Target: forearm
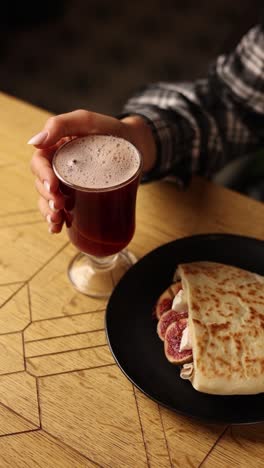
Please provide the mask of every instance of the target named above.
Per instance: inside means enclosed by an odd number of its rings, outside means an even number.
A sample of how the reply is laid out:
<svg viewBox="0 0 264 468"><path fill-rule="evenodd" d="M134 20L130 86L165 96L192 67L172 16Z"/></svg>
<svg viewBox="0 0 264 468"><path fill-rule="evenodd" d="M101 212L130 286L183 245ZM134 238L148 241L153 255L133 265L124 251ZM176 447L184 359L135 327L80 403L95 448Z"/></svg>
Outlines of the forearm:
<svg viewBox="0 0 264 468"><path fill-rule="evenodd" d="M122 122L127 125L128 130L130 135L130 140L138 149L141 153L143 158L143 173L148 173L153 169L156 164L157 160L157 150L154 136L149 125L147 124L145 119L139 116L135 115L130 115L122 119Z"/></svg>
<svg viewBox="0 0 264 468"><path fill-rule="evenodd" d="M247 34L235 51L227 57L219 57L206 79L191 83L176 84L170 83L160 83L150 86L130 99L125 107L124 112L132 114L139 114L149 122L157 150L157 163L155 169L150 173L152 178L156 178L171 174L179 176L182 182L186 182L193 172L210 176L230 160L245 153L253 150L263 144L264 112L264 86L263 82L264 54L264 37L263 30L260 26Z"/></svg>

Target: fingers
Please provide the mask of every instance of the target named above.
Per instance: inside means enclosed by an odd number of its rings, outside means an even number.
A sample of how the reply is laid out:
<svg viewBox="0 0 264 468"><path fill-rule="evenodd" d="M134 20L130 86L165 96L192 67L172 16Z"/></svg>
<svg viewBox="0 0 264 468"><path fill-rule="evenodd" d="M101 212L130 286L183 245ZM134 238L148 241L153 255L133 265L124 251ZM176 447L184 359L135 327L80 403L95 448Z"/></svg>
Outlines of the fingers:
<svg viewBox="0 0 264 468"><path fill-rule="evenodd" d="M49 227L48 229L51 234L61 232L63 226L64 218L64 212L61 210L54 212L51 208L48 202L48 201L41 197L40 198L38 203L39 209L41 213L48 223Z"/></svg>
<svg viewBox="0 0 264 468"><path fill-rule="evenodd" d="M52 117L48 119L42 131L30 139L28 143L37 147L31 161L31 169L33 173L37 178L36 183L36 188L40 195L39 208L41 212L49 223L49 231L53 233L57 233L61 231L63 225L65 213L62 210L64 206L64 200L63 196L59 191L59 182L52 169L51 162L55 151L62 143L72 137L81 136L85 136L89 134L108 134L126 138L127 136L127 129L125 124L116 118L83 110L78 110Z"/></svg>
<svg viewBox="0 0 264 468"><path fill-rule="evenodd" d="M28 143L36 146L39 148L46 148L55 145L61 138L71 136L84 136L90 134L100 133L111 134L122 137L124 125L117 119L112 117L83 110L75 110L75 111L51 117L47 121L42 131L30 139Z"/></svg>
<svg viewBox="0 0 264 468"><path fill-rule="evenodd" d="M50 191L48 185L48 184L46 180L42 183L40 179L37 178L35 181L35 185L36 189L41 196L43 198L48 202L51 209L55 214L58 210L63 210L65 204L65 200L64 197L58 189L55 193Z"/></svg>
<svg viewBox="0 0 264 468"><path fill-rule="evenodd" d="M50 190L50 192L56 192L59 186L59 182L52 169L51 163L54 153L59 145L54 146L46 149L45 150L41 149L36 150L32 157L30 166L32 173L38 177L42 183L46 182L47 190Z"/></svg>
<svg viewBox="0 0 264 468"><path fill-rule="evenodd" d="M49 161L35 153L35 154L32 159L31 164L31 169L34 175L36 175L39 181L42 185L45 183L45 187L47 192L52 193L56 193L58 190L59 186L59 182L53 171L49 162Z"/></svg>

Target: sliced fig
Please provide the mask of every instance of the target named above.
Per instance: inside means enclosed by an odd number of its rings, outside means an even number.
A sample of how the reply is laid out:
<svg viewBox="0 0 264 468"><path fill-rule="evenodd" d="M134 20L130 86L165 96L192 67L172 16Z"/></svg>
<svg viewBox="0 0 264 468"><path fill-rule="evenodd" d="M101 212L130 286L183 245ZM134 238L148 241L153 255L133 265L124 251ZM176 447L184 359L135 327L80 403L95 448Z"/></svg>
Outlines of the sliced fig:
<svg viewBox="0 0 264 468"><path fill-rule="evenodd" d="M159 320L162 314L171 309L173 300L178 291L181 289L181 282L177 282L179 283L174 283L162 293L157 302L154 309L153 315Z"/></svg>
<svg viewBox="0 0 264 468"><path fill-rule="evenodd" d="M164 341L167 328L174 322L180 318L185 318L189 317L187 312L182 312L182 313L175 311L172 309L162 314L157 326L157 332L161 340Z"/></svg>
<svg viewBox="0 0 264 468"><path fill-rule="evenodd" d="M176 281L178 282L174 283L170 286L170 288L173 294L173 297L175 297L178 292L182 289L182 285L181 281Z"/></svg>
<svg viewBox="0 0 264 468"><path fill-rule="evenodd" d="M154 316L159 320L162 314L171 309L173 298L169 288L160 296L160 297L157 302L154 311Z"/></svg>
<svg viewBox="0 0 264 468"><path fill-rule="evenodd" d="M181 365L188 362L191 362L193 358L192 355L192 350L185 350L180 352L180 345L183 331L187 325L187 318L180 318L170 325L169 326L165 334L164 347L165 354L170 363Z"/></svg>

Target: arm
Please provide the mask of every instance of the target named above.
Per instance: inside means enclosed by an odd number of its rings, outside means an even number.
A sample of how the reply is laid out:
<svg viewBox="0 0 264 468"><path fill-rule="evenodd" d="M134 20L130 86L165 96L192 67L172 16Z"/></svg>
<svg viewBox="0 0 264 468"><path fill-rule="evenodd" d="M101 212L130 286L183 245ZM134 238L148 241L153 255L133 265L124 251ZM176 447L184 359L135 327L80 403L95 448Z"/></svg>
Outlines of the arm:
<svg viewBox="0 0 264 468"><path fill-rule="evenodd" d="M191 83L176 84L170 83L160 83L150 86L130 99L125 107L123 119L119 120L112 117L81 110L53 117L46 122L43 131L31 138L29 143L37 147L31 162L31 168L36 177L36 188L40 195L39 204L40 211L49 223L49 232L60 232L63 222L63 212L64 200L58 189L58 181L50 165L55 150L64 141L65 137L86 135L92 133L107 133L122 137L132 142L143 154L143 168L145 181L173 174L183 186L194 172L209 176L233 158L255 149L264 143L264 30L259 26L250 31L241 42L235 52L227 57L219 57L207 79Z"/></svg>
<svg viewBox="0 0 264 468"><path fill-rule="evenodd" d="M264 144L264 27L259 25L251 30L241 41L233 53L228 56L220 56L211 69L207 78L191 83L159 83L148 86L129 100L124 109L124 113L130 115L136 114L145 120L150 128L156 142L157 154L157 161L155 167L148 174L146 179L160 178L170 174L176 176L181 184L187 183L193 172L209 177L231 160L244 154L255 150Z"/></svg>

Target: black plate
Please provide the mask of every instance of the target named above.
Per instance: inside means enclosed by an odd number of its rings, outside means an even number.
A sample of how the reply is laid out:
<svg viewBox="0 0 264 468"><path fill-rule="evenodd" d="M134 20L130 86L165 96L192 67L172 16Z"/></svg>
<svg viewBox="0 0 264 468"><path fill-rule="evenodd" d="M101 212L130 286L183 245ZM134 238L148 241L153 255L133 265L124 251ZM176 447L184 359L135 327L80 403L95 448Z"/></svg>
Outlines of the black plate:
<svg viewBox="0 0 264 468"><path fill-rule="evenodd" d="M255 239L232 235L218 234L194 236L177 240L162 246L149 253L131 268L122 279L114 291L109 301L106 316L106 330L110 348L117 363L126 376L145 394L162 405L182 414L213 422L236 423L250 423L264 421L264 394L244 396L217 396L204 394L194 390L190 382L182 380L179 376L179 369L168 362L164 355L163 344L158 337L156 330L157 322L152 317L152 311L155 303L159 296L170 284L177 264L185 262L204 260L220 262L240 267L264 275L264 242Z"/></svg>

